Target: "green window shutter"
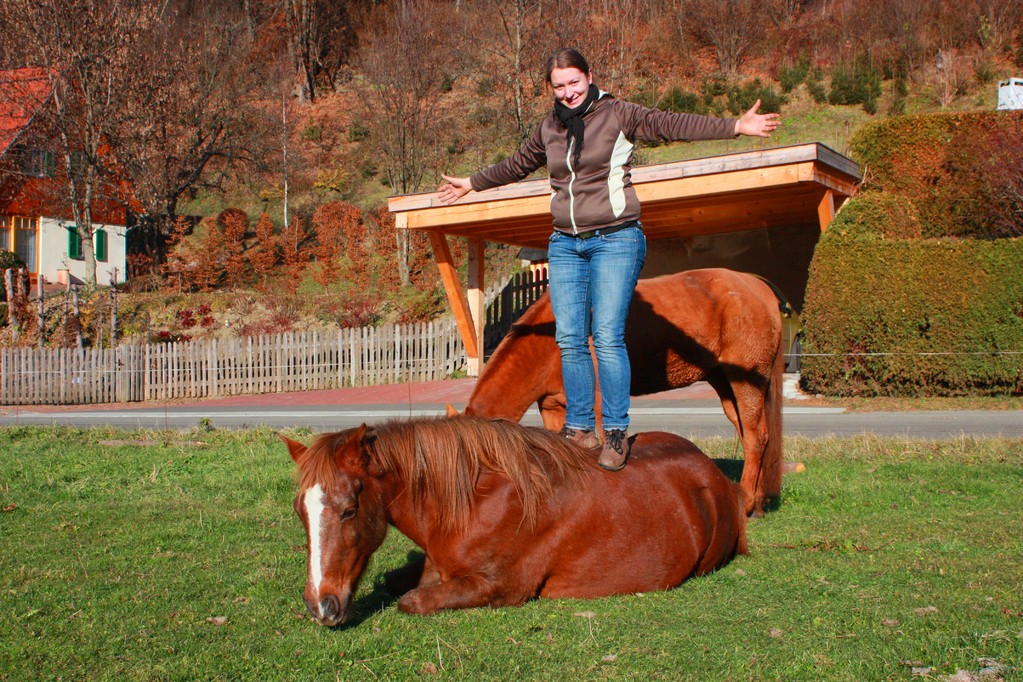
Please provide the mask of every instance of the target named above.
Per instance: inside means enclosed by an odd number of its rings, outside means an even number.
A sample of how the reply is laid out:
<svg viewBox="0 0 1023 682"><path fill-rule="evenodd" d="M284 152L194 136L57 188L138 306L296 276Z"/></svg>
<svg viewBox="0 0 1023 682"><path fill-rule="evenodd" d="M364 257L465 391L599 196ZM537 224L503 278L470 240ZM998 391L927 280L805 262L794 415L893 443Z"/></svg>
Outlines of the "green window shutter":
<svg viewBox="0 0 1023 682"><path fill-rule="evenodd" d="M97 261L106 262L108 257L107 240L107 234L105 230L96 230L94 233L95 252Z"/></svg>
<svg viewBox="0 0 1023 682"><path fill-rule="evenodd" d="M81 260L83 257L81 242L81 240L76 227L67 227L68 235L68 258L76 260Z"/></svg>

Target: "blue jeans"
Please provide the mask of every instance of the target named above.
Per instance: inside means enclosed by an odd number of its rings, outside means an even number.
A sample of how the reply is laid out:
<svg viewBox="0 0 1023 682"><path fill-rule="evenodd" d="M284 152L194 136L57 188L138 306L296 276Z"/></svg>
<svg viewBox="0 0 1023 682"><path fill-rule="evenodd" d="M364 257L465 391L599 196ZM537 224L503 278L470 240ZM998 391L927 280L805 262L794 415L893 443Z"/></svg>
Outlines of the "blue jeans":
<svg viewBox="0 0 1023 682"><path fill-rule="evenodd" d="M602 424L604 429L628 429L631 371L625 340L625 324L634 289L646 256L646 238L637 222L637 227L630 227L610 234L581 239L555 232L550 238L548 252L551 302L556 321L556 340L561 352L563 377L567 405L565 426L578 430L593 430L595 426L595 385L594 368L589 346L589 338L592 333L602 402Z"/></svg>

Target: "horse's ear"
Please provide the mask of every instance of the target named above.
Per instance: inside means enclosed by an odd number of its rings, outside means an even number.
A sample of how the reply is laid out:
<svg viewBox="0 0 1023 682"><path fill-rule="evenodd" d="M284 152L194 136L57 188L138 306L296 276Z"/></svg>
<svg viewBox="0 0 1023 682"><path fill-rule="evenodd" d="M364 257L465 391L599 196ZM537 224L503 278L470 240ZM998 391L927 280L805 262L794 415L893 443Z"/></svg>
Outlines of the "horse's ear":
<svg viewBox="0 0 1023 682"><path fill-rule="evenodd" d="M470 406L467 405L461 414L464 416L477 416L476 410Z"/></svg>
<svg viewBox="0 0 1023 682"><path fill-rule="evenodd" d="M447 402L446 409L447 417L451 418L455 417L460 416L459 412L454 406Z"/></svg>
<svg viewBox="0 0 1023 682"><path fill-rule="evenodd" d="M282 440L286 443L291 457L295 463L298 463L307 450L306 446L285 436L281 435Z"/></svg>
<svg viewBox="0 0 1023 682"><path fill-rule="evenodd" d="M364 429L360 445L360 450L362 454L362 460L365 471L371 476L378 478L383 476L384 472L373 453L372 447L379 437L372 430L366 429L364 424Z"/></svg>
<svg viewBox="0 0 1023 682"><path fill-rule="evenodd" d="M358 427L352 430L344 446L337 453L339 467L344 467L374 476L378 476L383 473L372 459L370 453L370 447L376 439L376 435L372 433L364 422Z"/></svg>
<svg viewBox="0 0 1023 682"><path fill-rule="evenodd" d="M346 468L360 470L364 470L364 442L367 429L367 425L364 423L358 427L350 430L347 440L343 446L335 451L335 457L339 468Z"/></svg>

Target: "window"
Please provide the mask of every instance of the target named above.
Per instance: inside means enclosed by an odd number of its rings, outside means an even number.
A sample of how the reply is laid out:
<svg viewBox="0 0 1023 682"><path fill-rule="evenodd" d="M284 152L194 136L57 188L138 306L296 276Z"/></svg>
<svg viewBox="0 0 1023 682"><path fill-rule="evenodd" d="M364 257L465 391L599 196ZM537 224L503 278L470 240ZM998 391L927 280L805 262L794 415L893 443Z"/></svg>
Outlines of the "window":
<svg viewBox="0 0 1023 682"><path fill-rule="evenodd" d="M72 225L73 226L65 226L65 228L68 232L68 247L67 254L69 259L76 260L80 260L84 259L84 255L80 237L76 226Z"/></svg>
<svg viewBox="0 0 1023 682"><path fill-rule="evenodd" d="M39 149L26 149L22 154L20 168L24 174L34 177L54 177L56 168L56 155L52 152Z"/></svg>
<svg viewBox="0 0 1023 682"><path fill-rule="evenodd" d="M0 215L0 249L7 250L11 249L10 216Z"/></svg>
<svg viewBox="0 0 1023 682"><path fill-rule="evenodd" d="M96 260L102 262L106 262L108 257L107 250L107 234L105 230L96 230L94 233L94 241Z"/></svg>
<svg viewBox="0 0 1023 682"><path fill-rule="evenodd" d="M73 152L71 155L71 173L73 177L82 178L86 167L87 158L85 154L81 152Z"/></svg>
<svg viewBox="0 0 1023 682"><path fill-rule="evenodd" d="M37 237L36 222L34 218L16 216L13 220L15 252L26 264L29 270L34 272L36 263Z"/></svg>

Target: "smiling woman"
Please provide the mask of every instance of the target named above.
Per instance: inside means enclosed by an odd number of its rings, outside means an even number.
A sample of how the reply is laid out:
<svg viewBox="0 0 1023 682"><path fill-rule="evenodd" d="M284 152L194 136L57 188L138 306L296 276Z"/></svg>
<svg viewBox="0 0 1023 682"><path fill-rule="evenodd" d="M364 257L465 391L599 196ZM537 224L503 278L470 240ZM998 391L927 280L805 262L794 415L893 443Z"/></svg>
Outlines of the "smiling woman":
<svg viewBox="0 0 1023 682"><path fill-rule="evenodd" d="M597 462L606 470L617 471L625 467L629 454L629 390L632 374L624 337L628 306L646 257L646 240L640 221L640 205L630 178L635 140L663 141L725 139L743 134L767 137L781 124L778 114L759 114L760 100L738 120L659 111L618 100L594 85L594 76L586 59L575 49L563 48L551 55L547 62L545 78L554 97L553 109L514 155L469 177L443 176L446 182L437 189L440 201L451 204L473 190L480 191L521 180L545 165L550 171L552 227L548 248L550 294L556 322L556 337L562 360L567 407L563 436L591 449L602 447ZM594 400L598 382L602 404L603 441L597 436ZM598 366L595 373L590 351L591 337Z"/></svg>

